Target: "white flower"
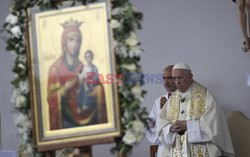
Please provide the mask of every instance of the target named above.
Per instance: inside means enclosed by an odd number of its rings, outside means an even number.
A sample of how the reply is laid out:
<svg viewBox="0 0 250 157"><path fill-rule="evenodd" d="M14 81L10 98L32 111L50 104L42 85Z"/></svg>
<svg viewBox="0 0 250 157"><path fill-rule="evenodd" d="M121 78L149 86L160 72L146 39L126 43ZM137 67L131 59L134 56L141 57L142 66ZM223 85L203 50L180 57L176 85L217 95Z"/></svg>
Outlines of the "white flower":
<svg viewBox="0 0 250 157"><path fill-rule="evenodd" d="M35 157L34 153L33 152L33 148L31 144L29 143L27 142L29 141L24 141L22 142L21 140L21 146L18 148L22 148L18 151L20 151L20 156L31 157Z"/></svg>
<svg viewBox="0 0 250 157"><path fill-rule="evenodd" d="M11 100L12 103L15 104L15 107L20 108L22 107L26 107L27 105L27 99L23 94L22 96L21 91L18 87L18 89L15 89L12 95ZM27 92L28 89L25 89L24 85L22 85L23 87L22 92L25 92L23 93Z"/></svg>
<svg viewBox="0 0 250 157"><path fill-rule="evenodd" d="M15 105L17 108L26 107L27 105L26 97L22 95L20 95L20 96L16 98L16 102Z"/></svg>
<svg viewBox="0 0 250 157"><path fill-rule="evenodd" d="M136 36L136 34L132 32L131 31L130 36L127 40L126 38L126 44L132 47L137 45L138 43Z"/></svg>
<svg viewBox="0 0 250 157"><path fill-rule="evenodd" d="M131 130L127 130L124 136L123 135L123 139L122 139L126 144L131 145L135 143L136 143L136 134Z"/></svg>
<svg viewBox="0 0 250 157"><path fill-rule="evenodd" d="M124 57L124 58L128 56L126 47L119 45L121 46L116 47L115 51L120 57Z"/></svg>
<svg viewBox="0 0 250 157"><path fill-rule="evenodd" d="M20 62L17 66L22 69L25 70L27 68L21 63Z"/></svg>
<svg viewBox="0 0 250 157"><path fill-rule="evenodd" d="M136 12L137 12L137 9L133 6L132 5L132 10Z"/></svg>
<svg viewBox="0 0 250 157"><path fill-rule="evenodd" d="M129 114L127 110L125 110L124 115L125 118L128 118L129 116Z"/></svg>
<svg viewBox="0 0 250 157"><path fill-rule="evenodd" d="M118 7L118 8L113 9L111 14L115 16L115 15L122 14L124 12L125 8Z"/></svg>
<svg viewBox="0 0 250 157"><path fill-rule="evenodd" d="M130 51L129 53L129 57L132 58L135 56L134 52Z"/></svg>
<svg viewBox="0 0 250 157"><path fill-rule="evenodd" d="M25 81L20 81L19 86L21 92L27 94L29 91L29 83L27 78Z"/></svg>
<svg viewBox="0 0 250 157"><path fill-rule="evenodd" d="M16 119L16 125L17 123L19 125L20 123L21 127L23 122L28 120L28 119L27 115L21 112L19 112L16 116L15 121Z"/></svg>
<svg viewBox="0 0 250 157"><path fill-rule="evenodd" d="M145 130L144 124L139 120L136 120L132 122L132 127L135 131L136 133L143 134L143 133Z"/></svg>
<svg viewBox="0 0 250 157"><path fill-rule="evenodd" d="M145 128L143 123L140 120L136 119L138 120L133 120L135 121L130 122L131 126L131 128L127 129L124 138L123 136L123 140L126 144L130 145L138 143L143 139L144 135Z"/></svg>
<svg viewBox="0 0 250 157"><path fill-rule="evenodd" d="M18 126L17 129L17 133L20 135L25 134L25 129L21 127ZM17 117L16 116L16 118L17 118Z"/></svg>
<svg viewBox="0 0 250 157"><path fill-rule="evenodd" d="M135 47L131 47L130 50L129 55L131 58L135 56L137 57L140 56L141 52L142 54L142 50L137 46L133 46Z"/></svg>
<svg viewBox="0 0 250 157"><path fill-rule="evenodd" d="M113 29L118 28L122 25L117 21L118 20L112 19L110 23L111 28L115 28Z"/></svg>
<svg viewBox="0 0 250 157"><path fill-rule="evenodd" d="M21 94L21 93L19 89L15 89L12 95L11 100L11 101L14 105L18 96L19 97Z"/></svg>
<svg viewBox="0 0 250 157"><path fill-rule="evenodd" d="M142 91L141 87L138 85L137 85L133 87L131 91L132 93L133 94L137 97L141 97Z"/></svg>
<svg viewBox="0 0 250 157"><path fill-rule="evenodd" d="M21 134L21 137L23 141L27 141L29 138L27 134L26 133L22 133L24 134Z"/></svg>
<svg viewBox="0 0 250 157"><path fill-rule="evenodd" d="M21 127L18 129L23 128L24 130L24 132L29 133L29 132L32 127L31 118L29 117L30 116L21 112L20 111L17 115L16 113L16 117L15 120L18 127ZM20 130L19 130L20 132L22 131Z"/></svg>
<svg viewBox="0 0 250 157"><path fill-rule="evenodd" d="M26 129L31 129L32 127L31 119L27 119L27 120L23 122L23 127L28 128Z"/></svg>
<svg viewBox="0 0 250 157"><path fill-rule="evenodd" d="M122 65L122 67L130 71L135 71L136 69L136 65L134 64L130 64L126 65Z"/></svg>
<svg viewBox="0 0 250 157"><path fill-rule="evenodd" d="M33 155L33 149L31 145L32 144L27 144L26 150L27 152L27 154Z"/></svg>
<svg viewBox="0 0 250 157"><path fill-rule="evenodd" d="M27 59L26 55L19 55L18 58L19 61L23 63L26 63Z"/></svg>
<svg viewBox="0 0 250 157"><path fill-rule="evenodd" d="M113 49L118 46L118 42L117 41L113 39L112 42L112 47Z"/></svg>
<svg viewBox="0 0 250 157"><path fill-rule="evenodd" d="M21 36L22 35L21 30L19 26L15 26L10 29L12 30L10 30L14 37L18 37L17 38Z"/></svg>
<svg viewBox="0 0 250 157"><path fill-rule="evenodd" d="M28 13L24 10L22 10L20 15L23 17L27 15L25 14Z"/></svg>
<svg viewBox="0 0 250 157"><path fill-rule="evenodd" d="M121 51L117 51L121 53L120 54L124 57L128 56L127 55L127 48L123 46L122 47L121 45L119 50Z"/></svg>
<svg viewBox="0 0 250 157"><path fill-rule="evenodd" d="M19 50L19 52L25 51L25 48L24 47L20 47L18 44ZM27 39L22 39L25 40ZM26 56L25 54L24 56ZM19 42L19 44L20 44L20 43ZM25 45L25 44L24 43L24 45ZM26 59L27 61L27 58Z"/></svg>
<svg viewBox="0 0 250 157"><path fill-rule="evenodd" d="M17 16L13 15L14 14L9 14L6 18L6 23L12 24L12 25L16 24L18 20Z"/></svg>

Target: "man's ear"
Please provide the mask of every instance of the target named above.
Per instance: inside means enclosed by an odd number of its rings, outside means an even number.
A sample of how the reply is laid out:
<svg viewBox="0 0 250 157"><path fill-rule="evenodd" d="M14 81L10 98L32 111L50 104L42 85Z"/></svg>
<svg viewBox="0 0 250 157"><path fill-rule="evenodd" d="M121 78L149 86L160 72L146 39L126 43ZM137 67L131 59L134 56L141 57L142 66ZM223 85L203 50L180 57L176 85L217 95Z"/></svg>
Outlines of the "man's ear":
<svg viewBox="0 0 250 157"><path fill-rule="evenodd" d="M193 75L190 71L188 78L189 77L190 80L193 80Z"/></svg>

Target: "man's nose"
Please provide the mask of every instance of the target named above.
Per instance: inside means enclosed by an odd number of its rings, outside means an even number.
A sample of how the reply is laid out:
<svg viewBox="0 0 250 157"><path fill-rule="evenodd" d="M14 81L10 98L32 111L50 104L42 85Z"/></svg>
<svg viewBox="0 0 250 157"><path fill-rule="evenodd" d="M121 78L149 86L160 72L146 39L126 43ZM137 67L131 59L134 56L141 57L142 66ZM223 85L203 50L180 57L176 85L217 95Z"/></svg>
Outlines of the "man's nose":
<svg viewBox="0 0 250 157"><path fill-rule="evenodd" d="M167 82L167 80L165 79L163 79L164 84L168 83Z"/></svg>
<svg viewBox="0 0 250 157"><path fill-rule="evenodd" d="M177 78L175 81L175 84L180 84L180 82Z"/></svg>

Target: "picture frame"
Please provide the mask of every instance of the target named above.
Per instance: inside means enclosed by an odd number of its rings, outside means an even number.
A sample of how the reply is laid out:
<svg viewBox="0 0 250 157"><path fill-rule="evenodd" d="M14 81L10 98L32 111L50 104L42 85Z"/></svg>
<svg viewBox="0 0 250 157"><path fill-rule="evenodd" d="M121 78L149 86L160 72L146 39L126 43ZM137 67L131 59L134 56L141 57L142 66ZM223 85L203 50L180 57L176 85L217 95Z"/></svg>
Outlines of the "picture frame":
<svg viewBox="0 0 250 157"><path fill-rule="evenodd" d="M110 11L109 0L86 5L72 6L70 2L64 2L62 7L55 10L42 11L36 7L28 8L28 14L29 18L28 25L28 35L29 39L28 44L29 54L28 52L31 103L33 119L33 131L38 151L46 151L70 147L78 147L102 143L112 142L114 138L120 136L120 120L117 87L120 81L116 79L115 64L115 57L111 46L112 36L112 32L108 22Z"/></svg>

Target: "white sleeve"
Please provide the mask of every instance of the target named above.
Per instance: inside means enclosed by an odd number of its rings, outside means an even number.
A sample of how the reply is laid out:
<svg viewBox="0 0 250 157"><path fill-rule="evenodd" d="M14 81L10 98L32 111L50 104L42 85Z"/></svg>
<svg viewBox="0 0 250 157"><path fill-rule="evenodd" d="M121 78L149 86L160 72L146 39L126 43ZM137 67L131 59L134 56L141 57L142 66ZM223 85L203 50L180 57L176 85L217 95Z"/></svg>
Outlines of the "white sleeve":
<svg viewBox="0 0 250 157"><path fill-rule="evenodd" d="M172 133L168 130L170 130L170 125L172 124L169 124L163 128L163 134L162 132L163 136L163 140L164 139L166 144L171 145L174 143L176 135L176 133Z"/></svg>
<svg viewBox="0 0 250 157"><path fill-rule="evenodd" d="M157 133L156 119L157 119L159 114L158 111L159 113L157 106L158 105L160 105L156 102L158 101L156 101L149 115L150 118L154 121L155 125L151 128L149 129L151 130L146 131L146 136L149 142L153 144L160 144L160 141L158 140Z"/></svg>
<svg viewBox="0 0 250 157"><path fill-rule="evenodd" d="M188 142L193 143L207 142L211 141L210 140L207 134L201 129L200 125L199 120L193 121L195 120L188 120L187 123L187 130L188 138Z"/></svg>
<svg viewBox="0 0 250 157"><path fill-rule="evenodd" d="M145 133L147 138L150 143L155 144L160 144L160 140L159 142L157 135L157 131L156 128L151 128L151 129L146 131L146 133Z"/></svg>

